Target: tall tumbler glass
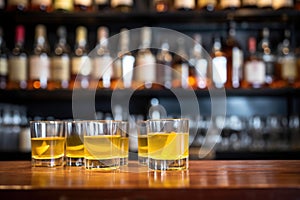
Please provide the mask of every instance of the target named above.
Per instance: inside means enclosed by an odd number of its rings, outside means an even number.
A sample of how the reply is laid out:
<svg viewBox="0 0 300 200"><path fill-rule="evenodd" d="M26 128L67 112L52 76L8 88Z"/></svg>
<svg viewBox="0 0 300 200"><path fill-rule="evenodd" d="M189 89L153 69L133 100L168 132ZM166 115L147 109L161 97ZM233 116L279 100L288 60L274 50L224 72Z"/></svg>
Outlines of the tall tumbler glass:
<svg viewBox="0 0 300 200"><path fill-rule="evenodd" d="M32 161L32 166L37 167L55 167L64 166L65 144L65 140L64 121L30 121L31 139Z"/></svg>
<svg viewBox="0 0 300 200"><path fill-rule="evenodd" d="M84 148L85 164L85 168L91 170L114 170L120 168L120 139L121 137L120 132L118 129L119 122L111 120L102 120L96 121L87 121L86 126L86 132L84 136Z"/></svg>
<svg viewBox="0 0 300 200"><path fill-rule="evenodd" d="M183 170L188 169L189 151L189 120L184 118L180 119L168 119L148 120L147 132L148 138L148 150L149 168L153 170Z"/></svg>

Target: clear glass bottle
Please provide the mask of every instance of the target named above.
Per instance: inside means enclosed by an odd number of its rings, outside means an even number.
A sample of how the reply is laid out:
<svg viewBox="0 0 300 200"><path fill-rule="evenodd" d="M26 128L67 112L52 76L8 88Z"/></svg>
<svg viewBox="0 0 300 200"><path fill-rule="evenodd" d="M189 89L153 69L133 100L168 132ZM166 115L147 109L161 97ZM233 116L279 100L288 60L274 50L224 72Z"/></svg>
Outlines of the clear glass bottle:
<svg viewBox="0 0 300 200"><path fill-rule="evenodd" d="M234 10L240 8L241 6L241 0L220 0L219 5L220 9L226 10L224 9L230 9Z"/></svg>
<svg viewBox="0 0 300 200"><path fill-rule="evenodd" d="M6 9L9 11L27 11L29 7L29 0L7 0L7 5Z"/></svg>
<svg viewBox="0 0 300 200"><path fill-rule="evenodd" d="M169 88L168 89L172 87L172 62L173 58L172 55L169 51L169 44L167 40L166 40L162 42L161 47L159 51L156 56L157 64L157 82L165 88Z"/></svg>
<svg viewBox="0 0 300 200"><path fill-rule="evenodd" d="M91 0L74 0L74 10L77 11L92 11L93 9L93 1Z"/></svg>
<svg viewBox="0 0 300 200"><path fill-rule="evenodd" d="M211 55L212 59L212 67L211 65L212 71L212 83L215 88L224 88L227 81L227 60L226 55L222 48L222 42L220 37L218 36L216 37L214 37L213 46Z"/></svg>
<svg viewBox="0 0 300 200"><path fill-rule="evenodd" d="M74 10L74 4L73 0L54 0L54 10L59 11L64 11L69 12Z"/></svg>
<svg viewBox="0 0 300 200"><path fill-rule="evenodd" d="M115 10L119 12L123 12L127 13L132 11L133 7L133 2L134 4L133 0L111 0L111 7Z"/></svg>
<svg viewBox="0 0 300 200"><path fill-rule="evenodd" d="M291 34L290 30L286 29L284 32L284 38L282 42L278 46L278 55L277 68L276 70L278 74L279 79L277 82L277 86L280 87L292 86L295 82L297 79L298 73L297 68L296 57L293 49L291 46L291 39L290 41Z"/></svg>
<svg viewBox="0 0 300 200"><path fill-rule="evenodd" d="M266 66L262 59L259 58L257 54L256 47L256 38L254 37L250 37L248 41L248 55L245 61L244 66L244 79L242 85L243 88L260 88L265 86L266 74Z"/></svg>
<svg viewBox="0 0 300 200"><path fill-rule="evenodd" d="M35 11L51 12L53 9L53 4L52 0L31 0L30 9L30 10Z"/></svg>
<svg viewBox="0 0 300 200"><path fill-rule="evenodd" d="M210 77L210 73L211 73L209 68L208 61L203 51L204 49L202 45L202 36L199 34L194 34L193 38L194 40L194 45L192 49L189 61L191 67L195 68L194 72L195 84L193 87L196 89L206 89L210 86L211 82Z"/></svg>
<svg viewBox="0 0 300 200"><path fill-rule="evenodd" d="M0 27L0 89L5 89L7 88L8 74L8 49L6 47L6 43L5 43L3 35L4 35L2 27Z"/></svg>
<svg viewBox="0 0 300 200"><path fill-rule="evenodd" d="M140 46L138 51L136 55L135 69L134 72L134 88L138 87L142 89L147 88L147 89L156 87L155 86L156 80L156 59L150 48L152 37L152 31L150 27L143 27L141 31Z"/></svg>
<svg viewBox="0 0 300 200"><path fill-rule="evenodd" d="M241 85L243 60L244 60L243 56L243 52L239 43L236 38L236 23L234 22L230 22L229 26L228 35L225 41L224 50L227 60L227 80L225 84L226 89L227 88L239 88Z"/></svg>
<svg viewBox="0 0 300 200"><path fill-rule="evenodd" d="M174 53L176 53L174 56L172 66L173 70L172 86L174 88L181 88L188 89L189 87L189 67L188 56L186 52L186 51L184 43L185 44L184 38L178 38L177 41L177 51Z"/></svg>
<svg viewBox="0 0 300 200"><path fill-rule="evenodd" d="M34 48L32 53L29 58L29 74L28 89L47 89L50 76L50 58L49 56L50 52L50 48L48 43L46 27L43 25L37 25L35 29L35 35Z"/></svg>
<svg viewBox="0 0 300 200"><path fill-rule="evenodd" d="M135 58L131 53L129 50L130 38L130 33L127 29L123 28L120 33L119 42L120 51L119 51L118 55L118 59L115 61L114 66L114 73L115 80L118 82L113 83L113 88L130 88L132 87L133 75L133 71L135 62Z"/></svg>
<svg viewBox="0 0 300 200"><path fill-rule="evenodd" d="M92 65L91 67L91 61L88 55L89 52L87 40L87 28L83 26L80 26L76 28L76 39L73 54L71 60L71 78L70 87L75 89L82 88L88 88L89 86L90 77Z"/></svg>
<svg viewBox="0 0 300 200"><path fill-rule="evenodd" d="M95 9L98 11L106 11L110 10L110 0L95 0L94 5L95 3Z"/></svg>
<svg viewBox="0 0 300 200"><path fill-rule="evenodd" d="M200 8L201 10L214 11L217 7L218 3L217 0L198 0L198 6L197 4L198 8Z"/></svg>
<svg viewBox="0 0 300 200"><path fill-rule="evenodd" d="M65 26L59 26L57 30L57 34L58 40L55 45L53 54L51 58L50 80L48 89L52 90L55 89L68 89L69 85L70 77L70 48L67 42L67 30Z"/></svg>
<svg viewBox="0 0 300 200"><path fill-rule="evenodd" d="M270 33L269 28L265 27L262 31L262 36L261 40L258 45L258 47L259 57L265 62L266 68L266 82L267 86L272 87L277 87L274 85L276 77L275 70L275 65L276 61L274 53L273 55L270 39Z"/></svg>
<svg viewBox="0 0 300 200"><path fill-rule="evenodd" d="M195 4L195 0L174 0L174 8L177 10L187 11L194 10L196 6Z"/></svg>
<svg viewBox="0 0 300 200"><path fill-rule="evenodd" d="M23 25L19 25L16 27L15 42L15 46L11 52L10 57L9 55L8 70L9 77L8 88L11 89L26 89L27 87L27 81L28 77L27 73L28 69L28 55L24 48L25 36L25 28Z"/></svg>
<svg viewBox="0 0 300 200"><path fill-rule="evenodd" d="M98 88L103 89L103 88L108 89L111 87L112 76L113 68L112 63L113 61L108 48L108 42L109 31L107 27L102 26L98 28L97 32L97 36L98 42L95 48L96 50L96 54L93 58L92 72L91 75L92 80L91 81L91 88L94 89Z"/></svg>
<svg viewBox="0 0 300 200"><path fill-rule="evenodd" d="M170 0L153 0L153 6L155 11L158 12L166 12L170 10L171 6Z"/></svg>

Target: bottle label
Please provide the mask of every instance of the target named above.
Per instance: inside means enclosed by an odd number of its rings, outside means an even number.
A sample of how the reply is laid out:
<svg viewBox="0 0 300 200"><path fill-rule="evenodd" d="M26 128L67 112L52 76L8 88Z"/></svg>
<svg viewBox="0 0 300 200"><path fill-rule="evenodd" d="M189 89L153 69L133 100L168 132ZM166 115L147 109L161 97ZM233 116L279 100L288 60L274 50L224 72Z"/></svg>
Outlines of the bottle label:
<svg viewBox="0 0 300 200"><path fill-rule="evenodd" d="M243 0L243 6L256 6L257 4L257 0Z"/></svg>
<svg viewBox="0 0 300 200"><path fill-rule="evenodd" d="M221 8L226 9L224 8L236 7L236 8L241 6L241 4L240 0L221 0L220 3Z"/></svg>
<svg viewBox="0 0 300 200"><path fill-rule="evenodd" d="M30 57L29 64L29 79L32 80L48 80L50 77L50 61L49 57L45 55L43 56L34 55Z"/></svg>
<svg viewBox="0 0 300 200"><path fill-rule="evenodd" d="M29 4L28 0L8 0L7 4L10 5L22 5L27 6Z"/></svg>
<svg viewBox="0 0 300 200"><path fill-rule="evenodd" d="M272 7L272 0L257 0L257 6L261 8L264 7Z"/></svg>
<svg viewBox="0 0 300 200"><path fill-rule="evenodd" d="M220 86L225 84L227 80L227 59L225 57L221 56L222 57L216 57L212 59L212 64L213 82L216 84L214 85Z"/></svg>
<svg viewBox="0 0 300 200"><path fill-rule="evenodd" d="M69 81L70 77L70 60L68 56L64 56L60 57L56 56L52 58L51 73L51 79L55 81Z"/></svg>
<svg viewBox="0 0 300 200"><path fill-rule="evenodd" d="M50 6L52 2L51 0L31 0L31 4L35 5L39 5Z"/></svg>
<svg viewBox="0 0 300 200"><path fill-rule="evenodd" d="M111 57L109 56L103 56L101 57L95 57L94 60L92 71L92 75L94 79L101 80L99 79L106 80L110 80L112 75L112 61L113 61Z"/></svg>
<svg viewBox="0 0 300 200"><path fill-rule="evenodd" d="M265 82L266 78L266 67L264 62L262 61L250 61L245 64L245 78L247 82L254 84L262 84Z"/></svg>
<svg viewBox="0 0 300 200"><path fill-rule="evenodd" d="M282 66L282 78L286 80L289 79L289 80L292 79L292 80L296 79L297 75L296 59L293 57L288 57L284 58L281 62Z"/></svg>
<svg viewBox="0 0 300 200"><path fill-rule="evenodd" d="M27 58L25 57L11 57L9 60L9 80L12 81L26 81L27 79Z"/></svg>
<svg viewBox="0 0 300 200"><path fill-rule="evenodd" d="M174 5L175 8L178 9L182 8L193 9L195 8L195 1L193 0L175 0Z"/></svg>
<svg viewBox="0 0 300 200"><path fill-rule="evenodd" d="M71 0L55 0L54 7L56 9L68 10L69 11L73 10L73 1Z"/></svg>
<svg viewBox="0 0 300 200"><path fill-rule="evenodd" d="M0 75L5 76L8 74L8 62L6 58L0 58Z"/></svg>
<svg viewBox="0 0 300 200"><path fill-rule="evenodd" d="M85 76L86 76L90 75L92 67L91 64L90 58L87 56L83 56L81 57L73 57L72 60L72 65L71 63L72 68L71 71L73 75L75 75L79 74Z"/></svg>
<svg viewBox="0 0 300 200"><path fill-rule="evenodd" d="M243 51L240 49L236 47L235 46L232 50L232 81L233 87L238 87L242 74L241 75L243 60Z"/></svg>
<svg viewBox="0 0 300 200"><path fill-rule="evenodd" d="M293 0L273 0L272 3L273 1L272 5L273 9L278 9L286 7L293 7Z"/></svg>
<svg viewBox="0 0 300 200"><path fill-rule="evenodd" d="M203 0L201 1L202 0L198 1L198 7L202 8L203 7L208 6L206 5L211 5L216 6L217 4L217 0Z"/></svg>
<svg viewBox="0 0 300 200"><path fill-rule="evenodd" d="M114 79L118 79L122 77L122 62L121 58L118 58L113 64L113 69L112 78Z"/></svg>
<svg viewBox="0 0 300 200"><path fill-rule="evenodd" d="M92 4L92 0L74 0L74 4L76 5L91 6Z"/></svg>
<svg viewBox="0 0 300 200"><path fill-rule="evenodd" d="M122 5L128 6L132 6L133 5L133 1L131 0L111 0L111 6L115 8L116 7Z"/></svg>
<svg viewBox="0 0 300 200"><path fill-rule="evenodd" d="M155 57L150 53L145 53L147 54L137 56L136 63L135 76L135 80L143 82L155 82L156 78L156 66Z"/></svg>

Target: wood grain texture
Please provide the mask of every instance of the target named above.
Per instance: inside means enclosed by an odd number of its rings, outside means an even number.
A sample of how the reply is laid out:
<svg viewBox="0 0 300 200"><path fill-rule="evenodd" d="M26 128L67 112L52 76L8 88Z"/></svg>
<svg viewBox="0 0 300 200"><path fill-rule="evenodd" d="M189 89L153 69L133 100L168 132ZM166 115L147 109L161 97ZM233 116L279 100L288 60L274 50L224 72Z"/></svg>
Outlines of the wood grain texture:
<svg viewBox="0 0 300 200"><path fill-rule="evenodd" d="M146 168L140 167L134 162L130 163L130 167L119 171L111 172L107 172L89 171L82 168L32 168L30 162L26 161L22 161L0 162L0 197L6 197L0 199L19 199L23 197L33 199L58 199L62 200L75 199L175 199L241 199L300 199L300 161L294 160L254 161L211 161L190 161L190 169L186 171L160 172L147 171Z"/></svg>

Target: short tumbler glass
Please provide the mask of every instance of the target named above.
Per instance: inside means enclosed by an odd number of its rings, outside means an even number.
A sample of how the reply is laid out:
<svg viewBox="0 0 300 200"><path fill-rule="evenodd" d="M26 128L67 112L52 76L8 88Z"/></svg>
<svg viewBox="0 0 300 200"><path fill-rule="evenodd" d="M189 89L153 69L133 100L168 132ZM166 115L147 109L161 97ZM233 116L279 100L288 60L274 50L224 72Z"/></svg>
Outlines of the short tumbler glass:
<svg viewBox="0 0 300 200"><path fill-rule="evenodd" d="M84 136L84 146L85 164L85 168L91 170L114 170L120 168L120 137L121 139L120 131L118 131L118 122L111 120L102 120L96 121L87 121L86 126L86 132Z"/></svg>
<svg viewBox="0 0 300 200"><path fill-rule="evenodd" d="M86 127L85 128L86 123L85 121L81 121L77 120L79 121L67 121L65 122L66 142L66 166L84 166L84 144L83 144Z"/></svg>
<svg viewBox="0 0 300 200"><path fill-rule="evenodd" d="M188 169L189 151L189 119L159 119L155 120L147 120L148 150L148 157L149 161L148 165L150 169L155 170L183 170Z"/></svg>
<svg viewBox="0 0 300 200"><path fill-rule="evenodd" d="M32 166L37 167L41 166L42 167L55 167L64 166L65 145L65 141L64 122L62 121L30 121L31 138L31 142L32 162Z"/></svg>

